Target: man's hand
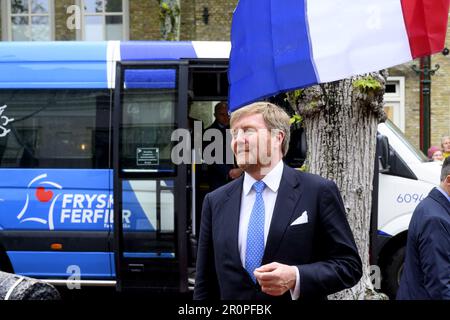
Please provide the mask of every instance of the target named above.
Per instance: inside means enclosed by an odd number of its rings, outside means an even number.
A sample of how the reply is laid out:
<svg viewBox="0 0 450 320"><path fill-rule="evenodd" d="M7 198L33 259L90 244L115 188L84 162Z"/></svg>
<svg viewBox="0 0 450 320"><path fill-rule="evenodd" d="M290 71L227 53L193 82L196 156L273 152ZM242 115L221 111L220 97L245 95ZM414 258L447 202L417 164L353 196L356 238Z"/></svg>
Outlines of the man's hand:
<svg viewBox="0 0 450 320"><path fill-rule="evenodd" d="M274 296L280 296L289 290L295 288L296 280L296 267L273 262L255 269L254 274L264 293Z"/></svg>
<svg viewBox="0 0 450 320"><path fill-rule="evenodd" d="M229 175L232 180L233 178L233 180L237 178L242 174L243 170L239 168L234 168L229 171Z"/></svg>

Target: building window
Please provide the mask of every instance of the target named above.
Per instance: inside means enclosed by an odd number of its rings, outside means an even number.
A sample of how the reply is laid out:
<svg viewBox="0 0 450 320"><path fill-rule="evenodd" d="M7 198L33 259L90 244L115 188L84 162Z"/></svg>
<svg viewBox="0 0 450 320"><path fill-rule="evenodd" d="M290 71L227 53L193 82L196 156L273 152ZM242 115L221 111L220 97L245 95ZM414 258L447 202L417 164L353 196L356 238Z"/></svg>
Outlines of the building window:
<svg viewBox="0 0 450 320"><path fill-rule="evenodd" d="M128 1L124 0L80 0L82 12L82 28L81 32L78 36L80 40L89 41L118 40L126 40L127 38L128 24L126 12L128 12Z"/></svg>
<svg viewBox="0 0 450 320"><path fill-rule="evenodd" d="M386 84L384 99L385 104L384 109L389 119L400 129L404 132L405 130L405 81L404 77L388 77Z"/></svg>
<svg viewBox="0 0 450 320"><path fill-rule="evenodd" d="M6 13L6 19L7 40L14 41L48 41L53 40L53 8L54 0L9 0L4 2L5 6L2 8Z"/></svg>

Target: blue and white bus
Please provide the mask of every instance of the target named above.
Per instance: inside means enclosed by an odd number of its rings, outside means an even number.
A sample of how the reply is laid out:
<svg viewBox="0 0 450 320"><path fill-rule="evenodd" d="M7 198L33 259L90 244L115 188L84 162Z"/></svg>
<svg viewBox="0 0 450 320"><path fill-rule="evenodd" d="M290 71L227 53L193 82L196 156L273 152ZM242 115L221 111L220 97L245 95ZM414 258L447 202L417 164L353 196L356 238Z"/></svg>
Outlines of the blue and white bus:
<svg viewBox="0 0 450 320"><path fill-rule="evenodd" d="M175 165L171 160L171 133L178 128L188 128L188 99L200 116L211 118L213 104L227 99L227 60L230 48L227 42L111 42L94 43L68 42L46 42L0 43L0 269L57 283L79 278L81 284L100 285L115 285L119 288L144 288L182 292L188 291L190 270L195 256L190 239L196 234L198 205L194 201L201 192L193 193L190 165Z"/></svg>
<svg viewBox="0 0 450 320"><path fill-rule="evenodd" d="M207 179L203 179L204 165L174 164L171 155L175 143L171 137L175 129L191 130L189 116L203 121L204 128L213 121L213 105L228 98L228 83L227 74L230 46L229 42L0 42L0 270L41 279L55 284L76 283L84 285L115 286L120 290L142 288L158 291L187 292L192 288L192 275L195 269L196 242L202 198L208 190ZM380 124L378 130L384 139L379 185L375 190L372 230L372 262L380 265L386 290L394 296L402 266L407 229L414 208L439 180L440 166L426 161L421 153L414 149L391 123ZM293 132L288 164L295 167L301 165L307 149L300 129Z"/></svg>

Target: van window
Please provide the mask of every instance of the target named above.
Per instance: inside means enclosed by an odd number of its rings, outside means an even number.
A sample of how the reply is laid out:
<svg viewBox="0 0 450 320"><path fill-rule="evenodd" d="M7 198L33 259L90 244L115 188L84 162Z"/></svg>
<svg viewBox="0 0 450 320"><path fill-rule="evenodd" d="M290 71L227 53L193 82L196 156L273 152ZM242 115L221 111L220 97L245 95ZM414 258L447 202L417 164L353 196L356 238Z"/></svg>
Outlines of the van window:
<svg viewBox="0 0 450 320"><path fill-rule="evenodd" d="M0 113L2 127L0 131L0 167L19 168L109 168L109 158L110 91L106 90L1 90L0 94Z"/></svg>
<svg viewBox="0 0 450 320"><path fill-rule="evenodd" d="M410 153L416 157L420 162L426 162L428 161L427 157L423 154L421 150L417 148L409 142L402 132L393 122L388 119L385 123L397 137L401 141L404 146L406 146Z"/></svg>

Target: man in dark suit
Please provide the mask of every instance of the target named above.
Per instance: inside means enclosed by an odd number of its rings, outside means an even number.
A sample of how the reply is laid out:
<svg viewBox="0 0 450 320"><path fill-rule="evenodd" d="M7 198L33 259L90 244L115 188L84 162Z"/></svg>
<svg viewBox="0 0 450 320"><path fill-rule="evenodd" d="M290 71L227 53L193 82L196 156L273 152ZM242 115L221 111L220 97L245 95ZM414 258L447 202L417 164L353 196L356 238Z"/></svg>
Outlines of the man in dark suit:
<svg viewBox="0 0 450 320"><path fill-rule="evenodd" d="M343 202L335 183L318 176L301 172L284 165L282 157L288 152L290 128L289 117L281 108L269 103L261 102L245 107L234 112L231 118L232 146L238 165L246 172L243 176L207 195L204 200L200 232L194 299L325 299L327 295L354 286L362 275L362 264L345 213Z"/></svg>
<svg viewBox="0 0 450 320"><path fill-rule="evenodd" d="M404 300L417 300L440 299L450 300L450 156L444 161L441 173L441 182L439 187L432 189L429 195L416 207L409 226L404 269L402 275L399 289L397 295L397 299Z"/></svg>
<svg viewBox="0 0 450 320"><path fill-rule="evenodd" d="M213 163L208 165L208 180L209 190L212 191L218 188L232 180L237 178L242 174L242 170L235 167L233 163L227 163L227 153L231 153L230 145L226 144L227 138L227 129L230 129L229 125L230 117L228 111L228 106L226 102L218 102L214 108L214 113L215 121L204 131L207 132L212 129L217 130L222 138L223 143L222 154L219 158L219 163ZM215 152L211 155L215 158Z"/></svg>

